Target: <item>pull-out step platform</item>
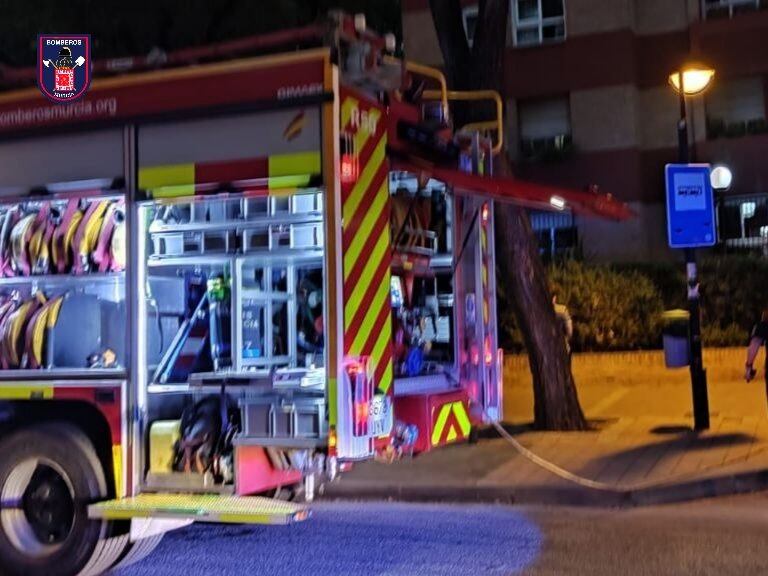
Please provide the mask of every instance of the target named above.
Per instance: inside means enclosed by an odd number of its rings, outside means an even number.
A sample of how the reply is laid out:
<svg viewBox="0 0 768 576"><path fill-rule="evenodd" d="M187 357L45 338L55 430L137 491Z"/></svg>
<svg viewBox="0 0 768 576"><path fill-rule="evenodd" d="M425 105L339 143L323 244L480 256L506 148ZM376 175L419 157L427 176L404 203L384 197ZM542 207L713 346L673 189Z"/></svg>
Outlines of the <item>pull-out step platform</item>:
<svg viewBox="0 0 768 576"><path fill-rule="evenodd" d="M309 509L301 505L262 497L243 497L223 495L165 494L144 493L133 497L102 502L89 506L88 513L90 518L98 518L110 520L126 520L134 518L150 518L183 519L201 522L245 524L273 524L282 525L302 521L308 518L310 513Z"/></svg>

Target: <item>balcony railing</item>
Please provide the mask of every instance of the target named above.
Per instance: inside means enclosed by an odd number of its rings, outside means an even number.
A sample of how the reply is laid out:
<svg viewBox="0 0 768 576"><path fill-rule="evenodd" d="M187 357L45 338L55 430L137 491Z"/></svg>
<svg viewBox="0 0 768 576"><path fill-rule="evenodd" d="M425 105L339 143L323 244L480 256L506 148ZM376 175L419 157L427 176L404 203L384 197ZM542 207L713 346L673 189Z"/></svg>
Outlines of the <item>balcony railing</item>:
<svg viewBox="0 0 768 576"><path fill-rule="evenodd" d="M705 19L720 18L731 18L739 14L758 10L768 8L768 0L703 0L703 7L702 12Z"/></svg>

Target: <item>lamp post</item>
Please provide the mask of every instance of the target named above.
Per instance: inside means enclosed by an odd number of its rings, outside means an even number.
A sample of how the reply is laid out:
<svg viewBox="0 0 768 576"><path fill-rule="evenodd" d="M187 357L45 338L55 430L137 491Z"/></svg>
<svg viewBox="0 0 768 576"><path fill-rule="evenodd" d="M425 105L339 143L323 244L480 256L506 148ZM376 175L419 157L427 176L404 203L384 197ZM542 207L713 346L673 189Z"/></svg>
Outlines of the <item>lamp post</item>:
<svg viewBox="0 0 768 576"><path fill-rule="evenodd" d="M706 370L703 365L699 284L695 248L685 248L687 287L687 293L690 323L689 336L690 362L694 423L694 429L698 431L708 429L710 425ZM686 97L702 93L710 85L715 73L712 69L698 65L687 65L669 76L670 83L679 95L680 117L678 124L678 162L687 165L690 161L688 138L688 124L686 106Z"/></svg>

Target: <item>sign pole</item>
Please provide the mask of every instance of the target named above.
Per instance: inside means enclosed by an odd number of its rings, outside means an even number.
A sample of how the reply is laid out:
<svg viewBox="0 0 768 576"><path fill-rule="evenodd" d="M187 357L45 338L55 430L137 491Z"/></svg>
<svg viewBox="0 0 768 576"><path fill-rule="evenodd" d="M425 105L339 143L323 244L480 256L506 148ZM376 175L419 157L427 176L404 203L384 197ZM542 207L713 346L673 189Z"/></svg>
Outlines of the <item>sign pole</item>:
<svg viewBox="0 0 768 576"><path fill-rule="evenodd" d="M703 365L699 285L695 248L690 247L685 249L688 306L689 312L689 334L690 368L692 391L694 426L695 431L707 430L710 426L707 379L706 371ZM680 164L689 164L689 153L686 106L682 71L679 75L680 83L679 97L680 103L680 119L678 125L678 155Z"/></svg>

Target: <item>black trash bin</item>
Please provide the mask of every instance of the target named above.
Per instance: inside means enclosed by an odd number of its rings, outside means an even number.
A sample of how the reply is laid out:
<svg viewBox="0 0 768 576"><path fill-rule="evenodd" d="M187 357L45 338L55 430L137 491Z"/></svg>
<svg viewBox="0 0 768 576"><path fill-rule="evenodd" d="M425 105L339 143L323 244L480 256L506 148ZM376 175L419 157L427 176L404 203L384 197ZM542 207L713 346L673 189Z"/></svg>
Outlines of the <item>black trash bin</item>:
<svg viewBox="0 0 768 576"><path fill-rule="evenodd" d="M689 331L689 311L680 309L666 311L662 315L663 328L662 329L665 362L666 368L679 368L688 366L690 362Z"/></svg>

